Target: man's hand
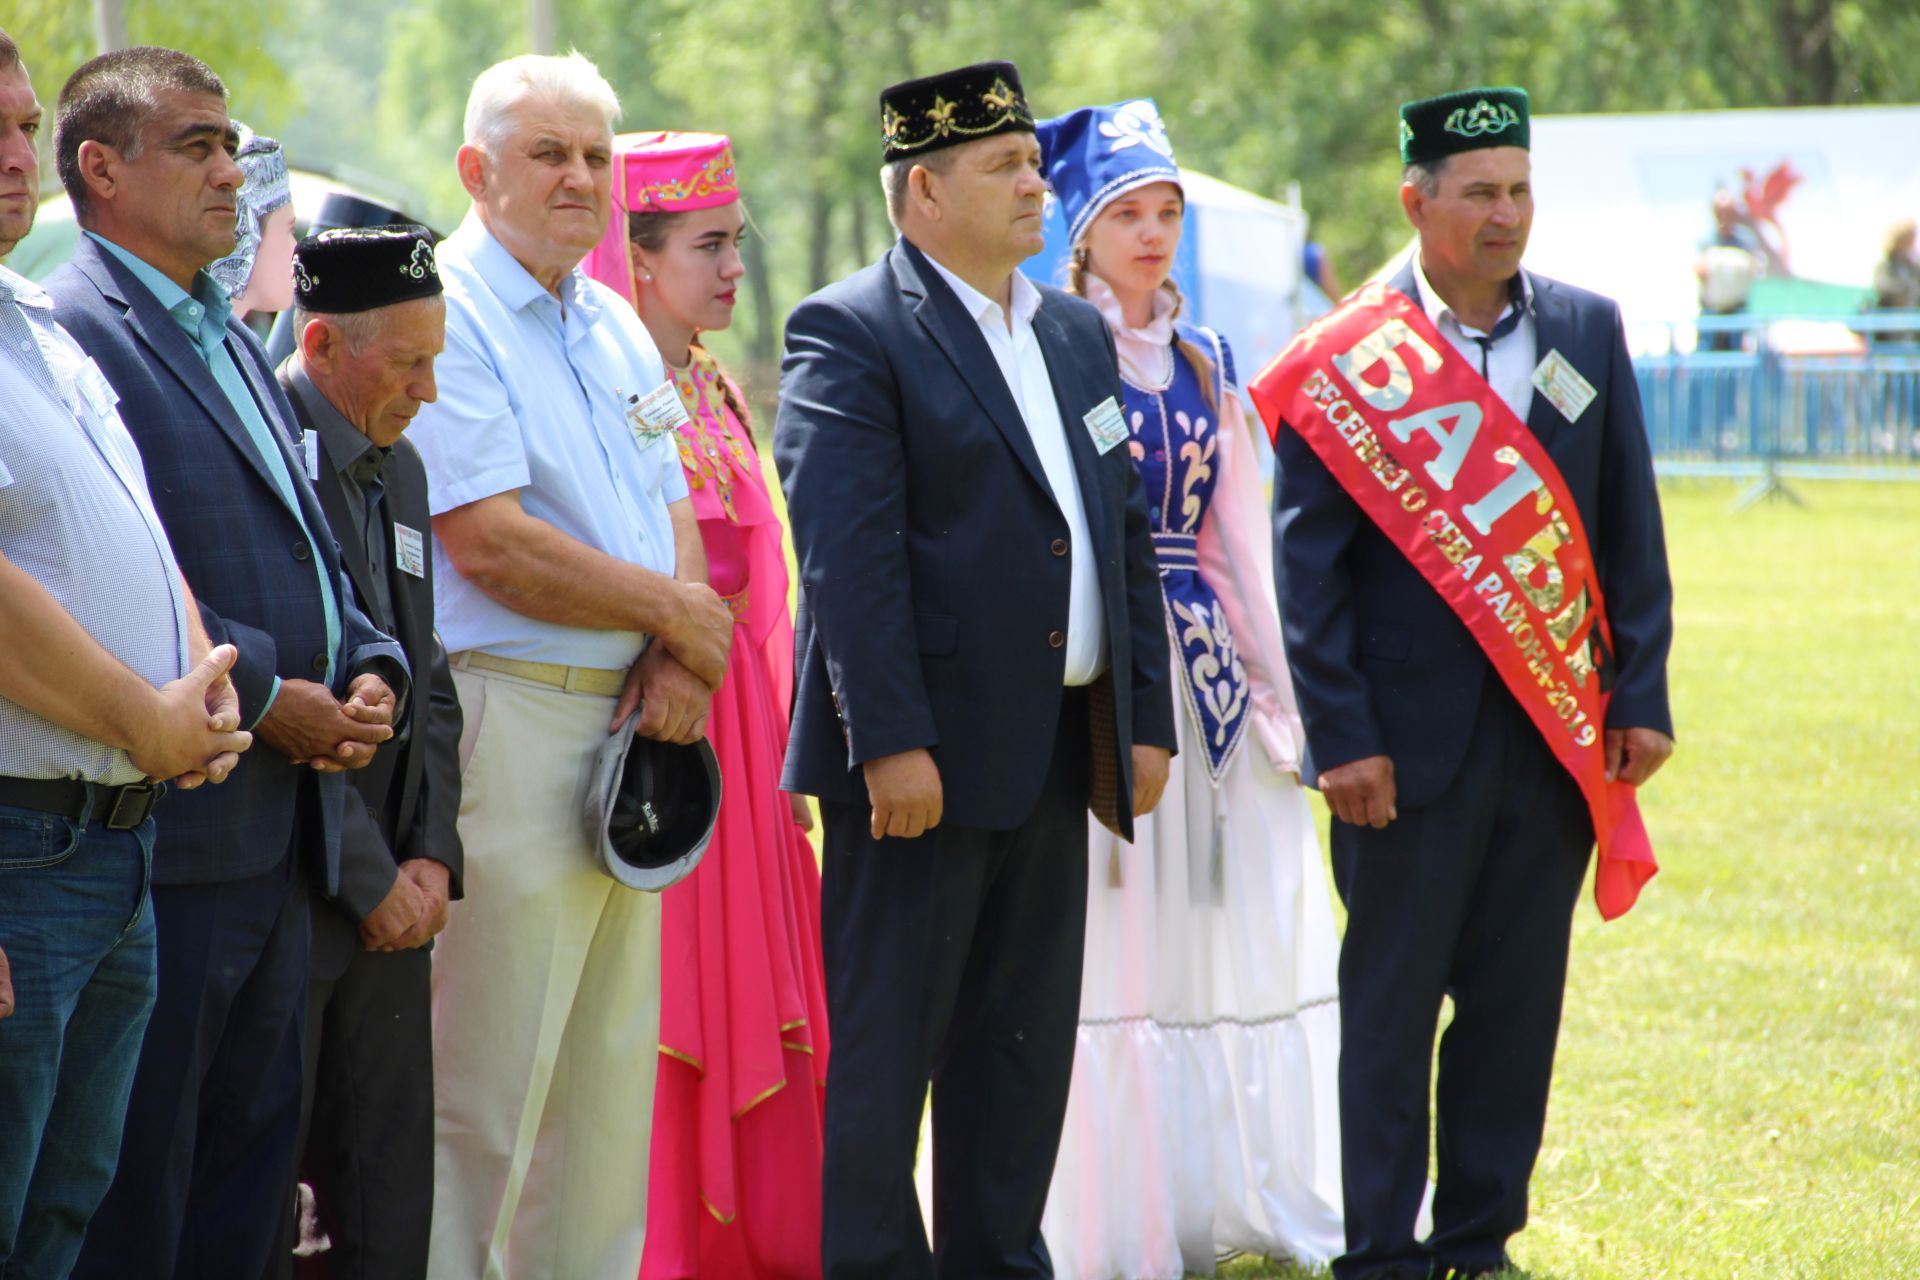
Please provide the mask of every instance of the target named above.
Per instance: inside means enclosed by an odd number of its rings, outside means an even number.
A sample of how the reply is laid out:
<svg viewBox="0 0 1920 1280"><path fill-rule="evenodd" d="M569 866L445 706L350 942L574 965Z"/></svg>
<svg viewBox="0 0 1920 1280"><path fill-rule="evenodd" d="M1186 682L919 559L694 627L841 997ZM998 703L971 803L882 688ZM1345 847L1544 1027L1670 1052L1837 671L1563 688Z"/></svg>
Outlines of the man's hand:
<svg viewBox="0 0 1920 1280"><path fill-rule="evenodd" d="M1161 798L1169 777L1171 752L1161 747L1136 744L1131 747L1133 779L1132 812L1136 819L1152 812Z"/></svg>
<svg viewBox="0 0 1920 1280"><path fill-rule="evenodd" d="M617 732L638 707L641 713L635 732L641 737L684 745L697 741L705 733L712 695L707 685L663 646L656 642L631 666L616 706L609 733Z"/></svg>
<svg viewBox="0 0 1920 1280"><path fill-rule="evenodd" d="M1610 782L1616 779L1635 786L1641 785L1660 769L1674 751L1674 740L1660 731L1648 728L1606 729L1604 737L1607 777Z"/></svg>
<svg viewBox="0 0 1920 1280"><path fill-rule="evenodd" d="M928 751L922 748L869 760L862 766L872 806L871 834L876 840L885 836L913 839L938 826L943 813L943 790L938 768Z"/></svg>
<svg viewBox="0 0 1920 1280"><path fill-rule="evenodd" d="M387 951L397 949L398 940L418 923L426 908L419 886L407 875L398 873L385 898L361 923L359 932L363 946L372 951Z"/></svg>
<svg viewBox="0 0 1920 1280"><path fill-rule="evenodd" d="M10 977L10 967L4 949L0 949L0 1020L9 1016L14 1012L15 999Z"/></svg>
<svg viewBox="0 0 1920 1280"><path fill-rule="evenodd" d="M450 876L445 865L429 858L413 858L400 863L400 878L411 880L418 888L423 906L422 913L415 925L386 949L395 950L423 947L446 926L448 917L450 893Z"/></svg>
<svg viewBox="0 0 1920 1280"><path fill-rule="evenodd" d="M804 833L811 833L814 828L814 822L807 796L795 793L789 793L789 801L794 823Z"/></svg>
<svg viewBox="0 0 1920 1280"><path fill-rule="evenodd" d="M127 749L132 763L152 780L175 780L185 790L207 781L223 782L252 741L252 734L239 729L239 711L216 688L230 685L226 675L238 654L233 645L222 645L213 649L185 675L159 689L154 719Z"/></svg>
<svg viewBox="0 0 1920 1280"><path fill-rule="evenodd" d="M389 685L378 675L368 672L355 677L349 686L349 697L342 705L343 715L362 724L393 726L397 705L397 697Z"/></svg>
<svg viewBox="0 0 1920 1280"><path fill-rule="evenodd" d="M1396 794L1393 763L1389 756L1381 755L1359 759L1319 774L1319 787L1335 817L1350 824L1384 828L1397 817Z"/></svg>
<svg viewBox="0 0 1920 1280"><path fill-rule="evenodd" d="M733 616L725 601L703 582L676 583L681 619L671 630L662 631L657 638L681 663L704 682L709 691L717 690L724 679L728 652L732 640Z"/></svg>
<svg viewBox="0 0 1920 1280"><path fill-rule="evenodd" d="M256 727L257 735L296 764L309 764L324 772L336 772L344 768L358 768L370 763L378 745L394 736L389 724L362 722L351 717L325 686L307 680L283 680L274 702ZM362 697L358 714L378 715L379 698L369 690ZM357 690L371 679L391 700L392 693L376 676L362 676L354 682Z"/></svg>

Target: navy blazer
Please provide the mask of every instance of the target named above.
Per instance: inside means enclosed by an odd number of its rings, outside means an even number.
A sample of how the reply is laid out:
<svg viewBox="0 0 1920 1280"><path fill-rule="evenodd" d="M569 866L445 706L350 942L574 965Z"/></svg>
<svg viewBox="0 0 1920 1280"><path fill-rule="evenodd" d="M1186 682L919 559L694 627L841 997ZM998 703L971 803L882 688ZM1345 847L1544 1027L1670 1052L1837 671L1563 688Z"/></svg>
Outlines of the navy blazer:
<svg viewBox="0 0 1920 1280"><path fill-rule="evenodd" d="M300 509L297 516L273 482L262 458L198 350L158 300L119 260L83 234L71 260L43 284L56 302L56 318L95 361L120 398L119 411L142 457L154 503L213 644L234 643L240 653L232 673L246 724L258 718L275 678L318 680L327 662L324 604L309 562L318 555L333 590L342 631L340 652L333 655L335 694L343 694L352 677L374 664L404 704L408 693L406 661L400 646L372 626L345 587L336 545L288 428L294 417L255 336L236 319L227 323L236 362L280 448ZM319 828L309 832L308 856L320 857L328 893L337 887L339 837L345 781L341 774L318 774L257 741L224 784L170 793L158 811L153 878L161 884L208 883L245 878L274 868L289 848L302 780L318 780Z"/></svg>
<svg viewBox="0 0 1920 1280"><path fill-rule="evenodd" d="M1432 802L1453 780L1465 753L1484 679L1499 679L1463 622L1352 500L1295 431L1284 426L1277 435L1275 485L1275 571L1289 661L1307 735L1306 779L1356 759L1387 754L1394 762L1398 803L1412 808ZM1576 422L1568 423L1545 395L1534 395L1526 423L1565 477L1592 545L1617 659L1607 727L1646 727L1672 734L1666 668L1672 633L1672 594L1651 453L1618 307L1608 298L1530 273L1539 354L1559 350L1598 393ZM1419 302L1410 264L1389 285Z"/></svg>
<svg viewBox="0 0 1920 1280"><path fill-rule="evenodd" d="M920 251L902 239L877 263L801 302L788 319L774 453L788 501L802 590L796 622L796 690L784 788L851 803L867 802L863 762L916 748L930 748L942 775L945 822L989 831L1015 828L1031 814L1048 770L1061 705L1065 652L1048 638L1067 627L1070 591L1069 524L1055 501L1023 418L977 323ZM1122 825L1131 832L1131 743L1175 747L1164 608L1142 484L1126 448L1099 454L1082 420L1103 400L1123 403L1111 335L1092 305L1044 285L1033 329L1046 358L1095 546L1070 551L1097 557L1115 704L1115 751Z"/></svg>

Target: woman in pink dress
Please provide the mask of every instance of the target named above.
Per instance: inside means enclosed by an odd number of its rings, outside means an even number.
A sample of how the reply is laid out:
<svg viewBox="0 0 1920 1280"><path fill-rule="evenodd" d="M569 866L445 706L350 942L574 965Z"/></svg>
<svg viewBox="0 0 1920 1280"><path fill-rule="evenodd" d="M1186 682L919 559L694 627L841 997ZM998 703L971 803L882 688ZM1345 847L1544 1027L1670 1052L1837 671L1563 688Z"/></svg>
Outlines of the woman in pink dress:
<svg viewBox="0 0 1920 1280"><path fill-rule="evenodd" d="M828 1041L820 943L819 873L805 831L812 826L804 800L779 791L791 694L792 634L782 530L761 471L742 397L698 337L731 324L744 224L730 144L724 135L646 132L616 138L613 225L586 265L589 273L631 300L658 347L687 418L678 426L679 446L707 557L709 582L732 606L737 625L726 678L713 700L708 733L723 770L724 796L714 840L696 873L664 894L660 1059L652 1139L642 1280L820 1276L820 1166Z"/></svg>

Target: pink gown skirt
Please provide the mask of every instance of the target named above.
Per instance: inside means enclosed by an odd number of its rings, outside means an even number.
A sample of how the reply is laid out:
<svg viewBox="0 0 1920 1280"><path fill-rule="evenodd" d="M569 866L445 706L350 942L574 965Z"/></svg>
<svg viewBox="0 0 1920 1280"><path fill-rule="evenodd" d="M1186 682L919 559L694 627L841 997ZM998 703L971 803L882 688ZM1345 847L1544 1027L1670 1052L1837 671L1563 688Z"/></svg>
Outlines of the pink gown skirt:
<svg viewBox="0 0 1920 1280"><path fill-rule="evenodd" d="M822 1121L829 1044L820 938L820 878L814 854L778 785L785 750L792 647L783 573L751 607L779 611L761 644L752 643L743 600L726 678L713 700L708 731L722 770L724 794L714 839L695 873L663 894L661 1053L652 1130L643 1280L820 1277ZM711 582L724 595L763 591L762 581L747 582L749 562L767 567L767 557L748 554L750 541L766 532L703 519Z"/></svg>

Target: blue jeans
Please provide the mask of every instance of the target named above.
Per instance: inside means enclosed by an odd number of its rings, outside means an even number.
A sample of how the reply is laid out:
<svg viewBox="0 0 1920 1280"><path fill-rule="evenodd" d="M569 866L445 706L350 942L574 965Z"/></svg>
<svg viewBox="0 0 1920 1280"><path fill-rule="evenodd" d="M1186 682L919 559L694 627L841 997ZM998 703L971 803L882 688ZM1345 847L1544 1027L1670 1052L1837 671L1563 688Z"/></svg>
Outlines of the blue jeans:
<svg viewBox="0 0 1920 1280"><path fill-rule="evenodd" d="M0 945L10 964L16 1011L0 1021L0 1277L65 1277L75 1262L87 1225L110 1183L118 1159L129 1092L156 989L154 922L148 899L154 824L151 818L132 831L118 831L31 809L0 805Z"/></svg>

